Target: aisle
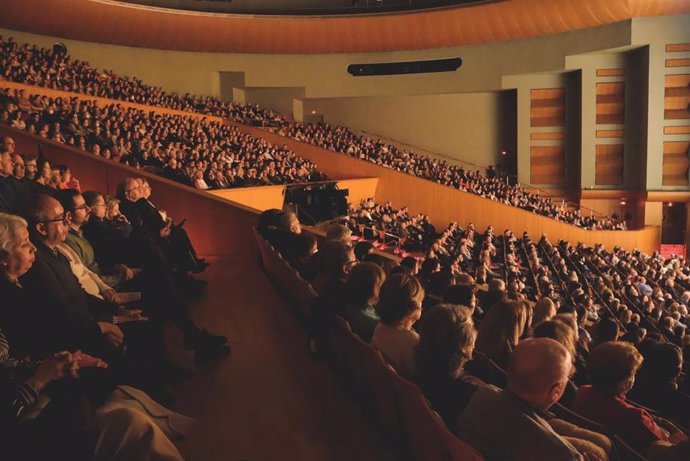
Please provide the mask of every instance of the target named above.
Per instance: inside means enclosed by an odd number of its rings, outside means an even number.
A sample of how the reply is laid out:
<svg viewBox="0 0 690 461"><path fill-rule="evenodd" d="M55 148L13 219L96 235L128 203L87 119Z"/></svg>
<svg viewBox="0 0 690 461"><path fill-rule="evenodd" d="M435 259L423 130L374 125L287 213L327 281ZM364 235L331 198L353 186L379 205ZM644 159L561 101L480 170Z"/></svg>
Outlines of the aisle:
<svg viewBox="0 0 690 461"><path fill-rule="evenodd" d="M290 313L255 260L215 260L202 277L210 282L202 298L194 303L192 315L210 330L228 335L233 349L229 358L199 369L193 378L178 387L176 409L200 421L191 439L180 445L182 452L192 461L284 461L393 460L395 456L374 431L372 424L362 416L350 397L335 381L335 376L326 364L313 362L305 353L305 340L302 328ZM183 355L185 363L190 363L190 353Z"/></svg>

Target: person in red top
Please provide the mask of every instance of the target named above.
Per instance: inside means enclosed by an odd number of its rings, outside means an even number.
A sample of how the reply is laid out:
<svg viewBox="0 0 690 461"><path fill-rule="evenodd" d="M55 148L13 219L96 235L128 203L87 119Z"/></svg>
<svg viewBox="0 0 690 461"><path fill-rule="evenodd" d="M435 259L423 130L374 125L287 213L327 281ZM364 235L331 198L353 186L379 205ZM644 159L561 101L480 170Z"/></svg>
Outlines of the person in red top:
<svg viewBox="0 0 690 461"><path fill-rule="evenodd" d="M672 444L683 443L676 447L672 447L674 451L682 451L684 456L690 456L690 446L685 435L675 426L662 418L655 417L645 410L633 405L626 400L626 394L634 385L636 373L643 361L643 357L632 344L620 341L607 341L597 346L591 352L587 362L592 384L581 386L576 393L573 404L573 410L579 414L603 425L619 436L637 451L645 455L656 441ZM682 457L678 459L690 459Z"/></svg>

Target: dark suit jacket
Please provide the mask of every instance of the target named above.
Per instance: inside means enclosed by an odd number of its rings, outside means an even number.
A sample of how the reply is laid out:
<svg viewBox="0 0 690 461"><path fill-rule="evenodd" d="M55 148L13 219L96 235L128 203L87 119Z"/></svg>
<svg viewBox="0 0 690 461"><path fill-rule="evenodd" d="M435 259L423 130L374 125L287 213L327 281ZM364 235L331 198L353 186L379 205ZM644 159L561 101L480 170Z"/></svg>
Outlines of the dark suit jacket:
<svg viewBox="0 0 690 461"><path fill-rule="evenodd" d="M31 338L30 353L36 359L54 351L82 349L88 351L99 351L103 345L103 339L96 321L111 321L115 309L108 303L85 292L72 272L68 261L60 252L54 252L43 244L35 243L37 248L36 259L31 269L20 279L27 296L25 310L21 324ZM32 334L32 329L38 329L39 335Z"/></svg>

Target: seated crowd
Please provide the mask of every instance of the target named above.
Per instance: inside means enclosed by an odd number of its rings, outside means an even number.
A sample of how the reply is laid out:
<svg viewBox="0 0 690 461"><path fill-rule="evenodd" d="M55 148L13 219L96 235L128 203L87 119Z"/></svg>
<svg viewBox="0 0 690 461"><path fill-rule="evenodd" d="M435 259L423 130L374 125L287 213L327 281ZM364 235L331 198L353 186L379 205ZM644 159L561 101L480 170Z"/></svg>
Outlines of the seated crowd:
<svg viewBox="0 0 690 461"><path fill-rule="evenodd" d="M23 91L12 92L5 90L0 96L0 121L43 138L70 145L98 156L138 168L144 168L154 173L203 190L224 188L317 181L325 178L311 162L298 157L286 148L272 145L262 139L243 134L235 127L190 116L163 115L131 108L125 108L116 104L100 106L94 101L57 98L27 94Z"/></svg>
<svg viewBox="0 0 690 461"><path fill-rule="evenodd" d="M587 229L626 229L625 221L611 217L584 216L579 209L571 209L518 185L509 185L505 178L497 177L492 168L484 175L427 155L420 155L373 138L357 135L347 128L323 123L298 123L273 111L255 106L223 101L217 98L167 93L160 88L148 85L133 77L122 77L111 71L98 70L84 61L73 59L63 52L27 44L21 46L11 38L0 38L0 48L4 52L0 58L0 79L91 95L235 119L245 123L265 125L279 134L423 178ZM218 179L218 172L196 162L188 176L188 181L195 182L202 188ZM257 177L264 176L265 166L251 163L248 168L255 168ZM6 123L15 122L16 114L10 119L5 119ZM186 159L177 157L176 161L188 164ZM221 183L215 187L231 187ZM263 181L258 184L274 183Z"/></svg>
<svg viewBox="0 0 690 461"><path fill-rule="evenodd" d="M171 385L192 375L189 370L174 365L166 355L162 326L169 321L182 331L184 348L193 351L198 364L226 356L231 351L224 336L215 335L196 325L187 311L187 301L199 296L205 283L190 274L202 272L208 264L197 256L183 226L149 200L152 191L145 178L127 178L119 185L117 197L108 197L99 192L64 188L53 190L18 172L29 170L13 152L14 140L5 136L0 153L0 331L0 415L2 426L1 459L45 459L172 460L183 459L170 439L183 439L193 421L173 412L155 401L171 401Z"/></svg>
<svg viewBox="0 0 690 461"><path fill-rule="evenodd" d="M617 249L610 253L601 248L571 247L565 241L553 246L544 235L536 244L526 235L519 240L508 231L494 240L492 229L478 237L473 228L453 230L445 240L471 240L482 249L470 253L487 251L494 273L487 277L488 292L478 284L469 270L480 260L471 257L471 264L457 263L457 252L440 259L430 250L420 264L416 257L390 258L373 252L373 245L352 244L352 230L341 224L331 224L323 241L301 232L296 214L269 209L259 220L259 231L319 293L307 320L312 349L317 356L329 353L328 333L337 315L348 321L353 331L376 348L402 377L415 381L451 431L481 451L486 460L568 460L615 459L614 435L651 460L689 459L690 402L688 370L690 343L683 335L662 331L668 318L688 327L687 305L690 296L667 280L685 286L690 279L690 271L680 259L663 260L658 254L650 257ZM502 255L500 267L490 253ZM592 421L582 427L583 416ZM664 286L656 284L660 273Z"/></svg>

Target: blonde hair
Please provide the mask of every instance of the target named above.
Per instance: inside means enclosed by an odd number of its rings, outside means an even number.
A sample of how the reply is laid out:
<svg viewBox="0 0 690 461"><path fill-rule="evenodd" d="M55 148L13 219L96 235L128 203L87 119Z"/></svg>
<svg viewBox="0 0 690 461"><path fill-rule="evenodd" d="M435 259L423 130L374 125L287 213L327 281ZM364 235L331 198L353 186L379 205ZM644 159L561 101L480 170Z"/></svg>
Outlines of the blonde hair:
<svg viewBox="0 0 690 461"><path fill-rule="evenodd" d="M0 258L5 259L15 243L15 239L17 235L17 231L21 228L26 228L28 225L26 220L18 216L0 212Z"/></svg>
<svg viewBox="0 0 690 461"><path fill-rule="evenodd" d="M480 323L476 344L476 350L480 351L492 359L501 361L505 356L506 352L511 352L518 343L527 325L528 318L528 314L525 303L519 301L501 300L494 305L488 312L486 318Z"/></svg>
<svg viewBox="0 0 690 461"><path fill-rule="evenodd" d="M118 206L121 202L119 198L113 196L109 196L105 198L106 202L106 218L111 219L116 206Z"/></svg>

